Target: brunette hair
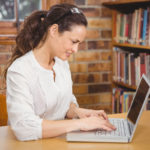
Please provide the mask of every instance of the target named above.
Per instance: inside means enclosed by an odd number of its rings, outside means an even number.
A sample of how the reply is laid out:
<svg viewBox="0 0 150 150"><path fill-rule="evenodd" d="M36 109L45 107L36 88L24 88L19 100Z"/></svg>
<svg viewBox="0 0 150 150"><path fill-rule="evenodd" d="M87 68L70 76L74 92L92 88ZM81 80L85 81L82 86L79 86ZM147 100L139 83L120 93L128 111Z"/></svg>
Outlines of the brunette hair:
<svg viewBox="0 0 150 150"><path fill-rule="evenodd" d="M40 42L44 42L46 38L49 27L54 24L58 24L58 30L61 34L62 33L65 31L70 31L72 26L75 25L82 25L87 26L87 21L84 15L78 7L74 5L65 3L63 4L58 4L53 6L47 11L44 10L38 11L33 12L31 15L26 18L25 19L23 25L18 34L16 38L16 45L14 49L13 48L13 53L11 58L5 71L5 79L6 77L7 71L10 65L18 58L22 56L31 50L35 48L39 45Z"/></svg>

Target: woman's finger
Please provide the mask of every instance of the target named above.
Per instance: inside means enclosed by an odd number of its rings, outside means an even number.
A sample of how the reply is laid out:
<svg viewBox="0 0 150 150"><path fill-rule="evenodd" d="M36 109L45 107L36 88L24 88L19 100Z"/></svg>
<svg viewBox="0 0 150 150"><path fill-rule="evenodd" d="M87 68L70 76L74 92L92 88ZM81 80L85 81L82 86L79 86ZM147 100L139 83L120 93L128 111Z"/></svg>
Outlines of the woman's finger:
<svg viewBox="0 0 150 150"><path fill-rule="evenodd" d="M108 118L107 114L103 111L101 113L102 117L106 120L108 120Z"/></svg>
<svg viewBox="0 0 150 150"><path fill-rule="evenodd" d="M105 125L109 128L113 130L115 130L117 128L113 125L108 121L107 121Z"/></svg>
<svg viewBox="0 0 150 150"><path fill-rule="evenodd" d="M102 119L108 120L108 117L106 113L104 112L106 111L100 110L96 112L96 113L102 117L104 118Z"/></svg>
<svg viewBox="0 0 150 150"><path fill-rule="evenodd" d="M104 126L100 127L104 130L108 131L112 131L112 129L106 126Z"/></svg>

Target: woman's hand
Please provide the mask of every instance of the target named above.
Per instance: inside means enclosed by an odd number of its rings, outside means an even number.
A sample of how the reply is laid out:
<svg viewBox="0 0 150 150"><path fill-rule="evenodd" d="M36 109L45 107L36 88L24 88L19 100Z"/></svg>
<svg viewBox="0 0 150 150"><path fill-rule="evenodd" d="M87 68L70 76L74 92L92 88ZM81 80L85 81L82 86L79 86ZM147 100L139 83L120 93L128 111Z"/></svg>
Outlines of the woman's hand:
<svg viewBox="0 0 150 150"><path fill-rule="evenodd" d="M77 116L80 118L84 118L93 116L100 117L103 119L108 120L108 118L105 112L103 111L105 110L96 110L88 109L80 108L76 108L75 113L76 111Z"/></svg>
<svg viewBox="0 0 150 150"><path fill-rule="evenodd" d="M89 109L79 108L75 105L77 104L72 103L71 102L70 107L66 115L67 118L84 118L94 116L100 117L106 120L108 120L108 118L105 112L103 111L105 110L95 110Z"/></svg>
<svg viewBox="0 0 150 150"><path fill-rule="evenodd" d="M116 129L115 126L112 125L109 121L99 117L93 116L91 116L91 117L79 119L78 122L79 120L79 124L80 130L86 131L98 129L102 129L107 131L111 131Z"/></svg>
<svg viewBox="0 0 150 150"><path fill-rule="evenodd" d="M93 110L89 109L79 108L73 103L71 103L70 107L66 115L66 117L71 118L80 118L75 121L77 121L77 125L79 129L85 131L97 129L103 129L109 131L115 130L116 128L110 123L106 114L104 111L105 110Z"/></svg>

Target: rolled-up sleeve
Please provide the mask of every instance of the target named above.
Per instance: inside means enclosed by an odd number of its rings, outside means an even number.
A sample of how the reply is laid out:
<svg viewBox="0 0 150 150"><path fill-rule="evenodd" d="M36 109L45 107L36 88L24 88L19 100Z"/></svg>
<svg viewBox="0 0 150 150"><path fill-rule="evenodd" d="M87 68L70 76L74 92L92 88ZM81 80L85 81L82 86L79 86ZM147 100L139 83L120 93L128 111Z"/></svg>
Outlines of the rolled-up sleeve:
<svg viewBox="0 0 150 150"><path fill-rule="evenodd" d="M72 97L71 102L75 103L77 107L79 107L78 103L74 94L72 94Z"/></svg>
<svg viewBox="0 0 150 150"><path fill-rule="evenodd" d="M36 140L42 138L42 119L34 113L34 108L32 95L30 91L28 82L29 82L24 75L24 74L17 71L8 70L7 75L7 89L6 93L7 97L7 103L8 119L12 129L18 140L24 141L31 140Z"/></svg>

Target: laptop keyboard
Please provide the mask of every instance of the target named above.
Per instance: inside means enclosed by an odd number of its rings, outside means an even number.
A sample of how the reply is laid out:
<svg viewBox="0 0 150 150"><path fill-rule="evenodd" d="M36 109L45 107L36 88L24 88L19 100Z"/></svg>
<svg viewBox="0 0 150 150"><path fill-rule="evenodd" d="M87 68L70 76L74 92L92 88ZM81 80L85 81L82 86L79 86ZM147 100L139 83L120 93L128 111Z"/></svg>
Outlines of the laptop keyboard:
<svg viewBox="0 0 150 150"><path fill-rule="evenodd" d="M96 131L96 135L100 135L109 136L107 135L112 136L126 136L126 132L125 128L124 121L119 119L110 119L110 123L114 125L116 128L116 130L112 131L98 130Z"/></svg>

